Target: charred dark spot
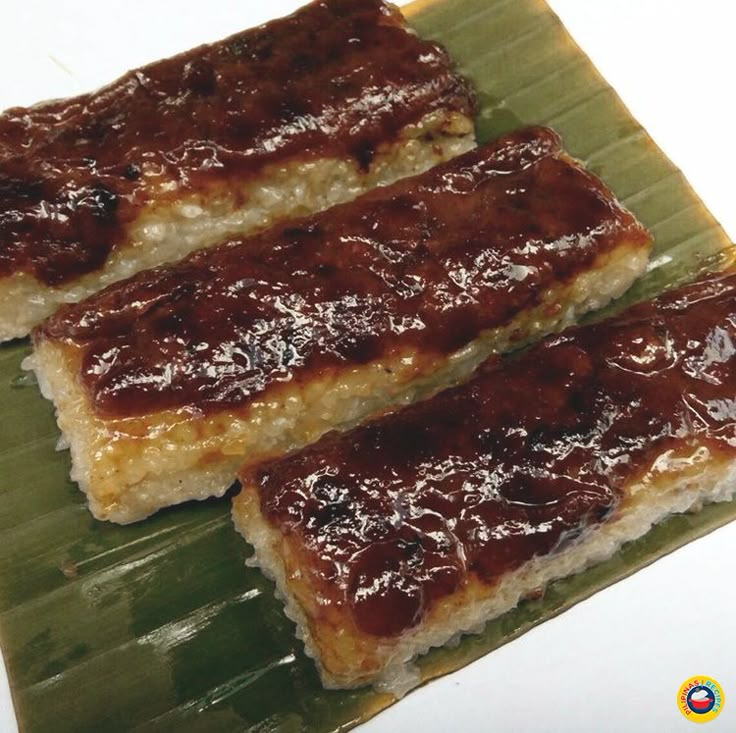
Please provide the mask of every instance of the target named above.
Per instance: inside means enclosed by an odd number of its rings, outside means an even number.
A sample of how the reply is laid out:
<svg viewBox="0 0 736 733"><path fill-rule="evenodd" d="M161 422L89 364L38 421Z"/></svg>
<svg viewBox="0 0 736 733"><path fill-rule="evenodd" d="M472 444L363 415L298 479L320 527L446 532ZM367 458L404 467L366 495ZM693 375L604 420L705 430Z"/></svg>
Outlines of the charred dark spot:
<svg viewBox="0 0 736 733"><path fill-rule="evenodd" d="M255 59L261 61L265 61L271 58L273 54L273 46L269 44L264 44L264 45L252 51L251 55Z"/></svg>
<svg viewBox="0 0 736 733"><path fill-rule="evenodd" d="M296 120L306 115L308 111L305 101L295 98L283 100L279 107L279 115L281 119L287 122Z"/></svg>
<svg viewBox="0 0 736 733"><path fill-rule="evenodd" d="M316 271L319 275L327 277L335 274L337 270L335 266L329 263L319 263L316 267Z"/></svg>
<svg viewBox="0 0 736 733"><path fill-rule="evenodd" d="M329 475L322 475L315 478L311 486L311 491L317 501L323 503L333 503L339 494L339 487Z"/></svg>
<svg viewBox="0 0 736 733"><path fill-rule="evenodd" d="M229 116L225 123L225 127L229 135L238 140L246 140L252 138L255 133L257 127L253 120L248 118L248 116L243 114L234 114Z"/></svg>
<svg viewBox="0 0 736 733"><path fill-rule="evenodd" d="M27 200L37 200L43 196L43 182L37 179L33 180L11 177L7 177L0 175L0 197Z"/></svg>
<svg viewBox="0 0 736 733"><path fill-rule="evenodd" d="M98 119L96 120L91 120L79 130L79 136L80 138L95 142L100 142L105 138L110 128L108 122L103 119Z"/></svg>
<svg viewBox="0 0 736 733"><path fill-rule="evenodd" d="M187 300L193 296L197 292L198 288L197 284L193 282L186 282L175 285L168 300L169 303L175 303L183 300Z"/></svg>
<svg viewBox="0 0 736 733"><path fill-rule="evenodd" d="M321 229L315 224L307 224L309 225L294 227L296 226L290 226L283 229L283 235L290 239L299 239L310 238L321 235Z"/></svg>
<svg viewBox="0 0 736 733"><path fill-rule="evenodd" d="M420 555L421 555L423 549L421 539L417 536L407 539L402 539L398 540L397 545L399 551L403 554L406 559L413 559Z"/></svg>
<svg viewBox="0 0 736 733"><path fill-rule="evenodd" d="M370 362L380 354L380 339L373 335L366 335L364 336L355 335L346 338L340 346L339 350L346 359L360 364L364 364Z"/></svg>
<svg viewBox="0 0 736 733"><path fill-rule="evenodd" d="M315 510L313 516L313 521L319 526L324 526L342 517L346 517L350 516L350 509L348 503L332 503Z"/></svg>
<svg viewBox="0 0 736 733"><path fill-rule="evenodd" d="M203 59L196 59L186 64L183 73L183 82L191 91L200 96L210 96L215 92L217 85L217 78L214 69L210 63Z"/></svg>
<svg viewBox="0 0 736 733"><path fill-rule="evenodd" d="M571 408L576 412L582 414L586 414L590 411L593 401L594 401L589 393L583 390L574 390L571 395L569 401Z"/></svg>
<svg viewBox="0 0 736 733"><path fill-rule="evenodd" d="M486 430L480 432L477 438L478 446L479 450L488 455L493 453L493 452L498 446L499 441L498 436L494 431Z"/></svg>
<svg viewBox="0 0 736 733"><path fill-rule="evenodd" d="M407 258L412 264L419 263L426 260L430 258L430 252L428 248L425 243L421 243L414 247L411 251Z"/></svg>
<svg viewBox="0 0 736 733"><path fill-rule="evenodd" d="M90 190L89 196L87 196L85 200L92 216L102 219L109 220L114 218L119 203L117 194L104 185L98 185Z"/></svg>
<svg viewBox="0 0 736 733"><path fill-rule="evenodd" d="M369 169L375 155L375 147L372 142L364 141L354 147L353 154L362 171L367 172Z"/></svg>
<svg viewBox="0 0 736 733"><path fill-rule="evenodd" d="M516 195L512 195L509 199L509 205L517 211L526 212L529 208L529 202L525 196Z"/></svg>
<svg viewBox="0 0 736 733"><path fill-rule="evenodd" d="M301 52L294 55L291 62L291 68L293 72L300 73L308 73L318 68L319 66L319 60L314 56L310 54Z"/></svg>
<svg viewBox="0 0 736 733"><path fill-rule="evenodd" d="M533 449L543 445L547 442L548 438L547 430L545 426L540 426L528 432L526 439L527 446Z"/></svg>
<svg viewBox="0 0 736 733"><path fill-rule="evenodd" d="M132 181L136 181L140 179L141 175L141 171L140 167L135 164L130 163L126 166L123 173L123 177L127 180Z"/></svg>

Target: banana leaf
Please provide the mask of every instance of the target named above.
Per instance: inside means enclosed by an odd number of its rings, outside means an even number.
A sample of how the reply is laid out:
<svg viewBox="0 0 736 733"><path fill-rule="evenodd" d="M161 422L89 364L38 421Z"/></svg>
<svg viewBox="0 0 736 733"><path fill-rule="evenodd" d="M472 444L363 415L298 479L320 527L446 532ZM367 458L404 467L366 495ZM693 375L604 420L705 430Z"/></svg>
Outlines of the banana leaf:
<svg viewBox="0 0 736 733"><path fill-rule="evenodd" d="M69 455L55 450L58 434L51 408L19 366L29 347L26 341L0 347L0 544L0 641L6 661L19 727L24 731L284 731L343 732L394 702L393 697L370 690L323 691L312 662L305 656L270 582L243 564L250 550L231 528L227 499L169 509L138 525L123 528L94 521L86 510L81 492L68 479ZM405 8L419 34L443 42L478 89L480 141L528 123L547 123L561 132L568 149L602 177L651 230L657 240L650 269L625 300L647 298L708 268L719 267L730 254L728 239L677 170L639 126L542 0L429 0ZM600 566L553 584L542 599L525 603L452 649L435 650L420 661L424 680L455 670L639 568L736 517L736 504L707 506L700 514L674 516Z"/></svg>

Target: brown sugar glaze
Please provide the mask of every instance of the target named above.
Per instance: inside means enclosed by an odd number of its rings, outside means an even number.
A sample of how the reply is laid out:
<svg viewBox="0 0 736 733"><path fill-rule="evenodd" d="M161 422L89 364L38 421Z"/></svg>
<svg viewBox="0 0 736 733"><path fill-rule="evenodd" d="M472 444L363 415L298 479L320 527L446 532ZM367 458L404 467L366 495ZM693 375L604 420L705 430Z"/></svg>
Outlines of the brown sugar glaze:
<svg viewBox="0 0 736 733"><path fill-rule="evenodd" d="M124 239L126 226L152 197L159 201L164 185L173 184L176 196L204 189L214 182L256 174L264 165L288 158L352 157L367 168L378 143L396 140L401 130L439 107L473 115L473 97L463 80L453 73L446 51L407 32L398 11L378 0L325 0L311 3L293 15L133 71L98 92L28 108L13 108L0 115L0 277L23 271L52 286L101 268L113 248Z"/></svg>
<svg viewBox="0 0 736 733"><path fill-rule="evenodd" d="M244 477L244 484L258 486L263 515L299 549L303 570L331 603L347 605L360 630L389 637L420 623L435 603L473 578L490 585L531 558L557 549L616 509L626 483L641 478L656 459L670 451L685 455L705 446L713 455L736 452L736 274L711 278L633 308L614 319L551 337L517 357L487 362L469 383L342 435L333 433L299 454L266 464Z"/></svg>
<svg viewBox="0 0 736 733"><path fill-rule="evenodd" d="M106 416L125 416L190 406L205 412L249 403L272 386L407 353L442 354L461 348L486 328L503 325L523 311L537 305L548 288L571 280L625 240L632 247L649 245L649 235L594 177L561 153L559 136L545 128L533 128L510 135L419 176L367 194L354 202L249 238L196 254L178 264L138 275L82 303L59 310L35 336L70 341L82 347L82 376L96 412Z"/></svg>

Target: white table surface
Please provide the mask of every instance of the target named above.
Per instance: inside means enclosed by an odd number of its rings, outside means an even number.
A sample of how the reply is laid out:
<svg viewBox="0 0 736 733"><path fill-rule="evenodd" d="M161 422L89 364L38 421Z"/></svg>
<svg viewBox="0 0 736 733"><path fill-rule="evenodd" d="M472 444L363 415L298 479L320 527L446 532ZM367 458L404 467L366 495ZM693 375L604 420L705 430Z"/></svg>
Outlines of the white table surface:
<svg viewBox="0 0 736 733"><path fill-rule="evenodd" d="M697 730L677 712L675 700L679 683L696 674L709 674L723 685L727 698L723 714L705 730L736 731L736 523L688 546L596 596L483 659L416 692L360 728L361 733L385 733L420 729L425 733L453 731L491 731L495 733L672 732ZM678 164L736 241L736 54L734 50L736 3L730 0L549 0L571 32L666 153ZM297 8L300 0L189 0L3 0L0 9L0 108L87 91L112 79L129 68L226 35ZM6 680L0 674L0 732L16 731ZM697 587L688 581L698 572Z"/></svg>

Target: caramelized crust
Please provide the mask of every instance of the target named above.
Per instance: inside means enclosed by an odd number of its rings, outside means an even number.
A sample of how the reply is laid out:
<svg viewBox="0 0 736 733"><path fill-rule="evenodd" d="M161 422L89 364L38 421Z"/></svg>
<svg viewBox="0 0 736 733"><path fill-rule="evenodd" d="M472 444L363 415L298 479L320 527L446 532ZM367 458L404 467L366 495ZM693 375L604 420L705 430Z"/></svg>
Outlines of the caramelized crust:
<svg viewBox="0 0 736 733"><path fill-rule="evenodd" d="M48 286L58 286L102 268L113 250L126 244L130 226L147 206L199 193L213 185L254 178L264 167L292 159L351 158L366 170L378 148L397 139L403 130L438 110L473 117L472 94L453 70L444 50L407 32L399 12L379 0L317 0L289 17L133 71L100 91L71 99L44 103L32 108L13 108L0 115L0 278L25 273Z"/></svg>
<svg viewBox="0 0 736 733"><path fill-rule="evenodd" d="M609 534L608 525L624 527L617 543L634 538L625 527L635 512L658 518L658 506L686 509L705 500L723 500L734 493L733 460L736 446L736 273L711 277L635 307L613 319L551 337L518 356L489 360L470 382L345 434L332 433L300 453L242 472L243 493L235 500L234 519L292 604L293 615L302 623L327 682L343 687L377 680L389 665L406 662L428 638L440 644L459 631L470 607L509 590L505 581L539 569L537 583L547 582L543 562L565 564L565 553ZM608 553L617 546L608 538ZM649 525L636 524L639 534Z"/></svg>
<svg viewBox="0 0 736 733"><path fill-rule="evenodd" d="M308 384L314 378L400 354L445 355L464 347L484 331L506 325L518 314L539 307L551 287L570 283L624 244L634 253L648 250L649 235L598 180L562 152L558 136L549 129L532 128L504 138L419 176L371 193L350 204L191 256L177 265L143 273L84 302L61 310L37 331L34 339L74 343L81 351L81 378L96 415L119 418L189 407L205 413L247 405L286 381Z"/></svg>
<svg viewBox="0 0 736 733"><path fill-rule="evenodd" d="M72 450L72 476L89 497L94 516L124 523L141 519L163 506L225 493L245 460L256 462L298 449L332 429L344 429L389 408L431 394L467 376L486 356L563 327L624 292L646 266L650 241L646 232L598 181L562 152L555 132L530 128L419 176L378 190L344 206L196 254L175 265L145 272L59 312L35 331L32 361L44 394L55 402L59 424Z"/></svg>

